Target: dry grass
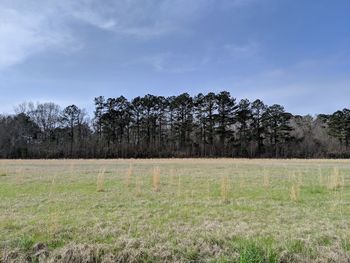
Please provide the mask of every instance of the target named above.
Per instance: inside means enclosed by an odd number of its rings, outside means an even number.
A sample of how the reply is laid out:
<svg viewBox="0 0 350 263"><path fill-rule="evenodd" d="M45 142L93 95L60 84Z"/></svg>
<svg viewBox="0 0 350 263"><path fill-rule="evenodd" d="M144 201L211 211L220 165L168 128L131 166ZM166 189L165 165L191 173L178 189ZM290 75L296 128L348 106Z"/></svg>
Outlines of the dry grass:
<svg viewBox="0 0 350 263"><path fill-rule="evenodd" d="M130 165L127 170L126 174L125 183L126 181L126 186L129 187L130 187L133 173L133 167Z"/></svg>
<svg viewBox="0 0 350 263"><path fill-rule="evenodd" d="M141 181L137 176L136 178L136 196L140 197L142 194Z"/></svg>
<svg viewBox="0 0 350 263"><path fill-rule="evenodd" d="M153 171L152 182L153 184L153 188L154 192L159 192L160 190L160 168L158 167L154 167Z"/></svg>
<svg viewBox="0 0 350 263"><path fill-rule="evenodd" d="M340 175L340 172L338 168L336 167L334 167L332 172L330 176L328 181L327 188L330 190L335 190L339 188L344 187L345 184L344 177Z"/></svg>
<svg viewBox="0 0 350 263"><path fill-rule="evenodd" d="M181 190L182 186L181 177L182 176L178 175L177 188L177 196L180 197L181 195Z"/></svg>
<svg viewBox="0 0 350 263"><path fill-rule="evenodd" d="M97 192L104 192L105 190L105 169L102 169L98 174L96 184L96 188Z"/></svg>
<svg viewBox="0 0 350 263"><path fill-rule="evenodd" d="M210 201L211 197L211 185L209 179L207 179L207 195L208 203Z"/></svg>
<svg viewBox="0 0 350 263"><path fill-rule="evenodd" d="M47 221L47 228L48 236L52 239L54 239L55 235L59 230L60 229L59 222L59 214L57 211L53 211L49 213L49 217Z"/></svg>
<svg viewBox="0 0 350 263"><path fill-rule="evenodd" d="M170 175L170 184L173 185L175 184L176 170L173 168L171 168L169 173Z"/></svg>
<svg viewBox="0 0 350 263"><path fill-rule="evenodd" d="M322 171L321 166L318 166L319 183L320 186L324 186L325 185L323 172Z"/></svg>
<svg viewBox="0 0 350 263"><path fill-rule="evenodd" d="M300 195L300 189L298 184L294 184L291 186L290 193L290 197L291 201L295 202L299 201Z"/></svg>
<svg viewBox="0 0 350 263"><path fill-rule="evenodd" d="M48 250L40 254L44 258L40 262L238 262L348 262L350 249L350 205L350 189L348 185L350 178L350 162L346 160L294 160L202 159L152 159L148 160L32 160L0 160L0 171L6 172L9 176L0 177L0 262L25 262L29 255L34 263L39 261L32 248L37 243L47 244ZM132 170L128 187L126 181L131 166Z"/></svg>
<svg viewBox="0 0 350 263"><path fill-rule="evenodd" d="M266 170L267 169L264 169L263 174L263 185L266 190L268 190L268 189L270 186L270 179Z"/></svg>
<svg viewBox="0 0 350 263"><path fill-rule="evenodd" d="M230 185L228 176L224 176L221 180L221 198L223 203L226 204L230 203L230 196L229 198L230 192Z"/></svg>

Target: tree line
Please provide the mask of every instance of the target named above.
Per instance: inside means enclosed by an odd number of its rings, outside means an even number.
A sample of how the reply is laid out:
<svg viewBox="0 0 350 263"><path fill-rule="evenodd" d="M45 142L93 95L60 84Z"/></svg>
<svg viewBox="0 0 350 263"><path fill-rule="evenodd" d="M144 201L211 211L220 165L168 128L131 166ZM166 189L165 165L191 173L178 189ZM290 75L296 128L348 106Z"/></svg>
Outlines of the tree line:
<svg viewBox="0 0 350 263"><path fill-rule="evenodd" d="M62 108L54 103L23 103L16 107L14 115L0 115L0 158L118 158L215 157L282 158L341 158L350 157L350 109L343 109L329 115L321 114L314 117L309 115L304 116L294 115L286 111L283 106L276 104L270 106L258 99L252 102L247 99L238 100L226 91L217 93L199 94L194 96L184 93L177 96L163 97L164 96L147 95L129 100L123 96L111 98L98 97L94 99L95 111L91 120L85 110L73 105Z"/></svg>

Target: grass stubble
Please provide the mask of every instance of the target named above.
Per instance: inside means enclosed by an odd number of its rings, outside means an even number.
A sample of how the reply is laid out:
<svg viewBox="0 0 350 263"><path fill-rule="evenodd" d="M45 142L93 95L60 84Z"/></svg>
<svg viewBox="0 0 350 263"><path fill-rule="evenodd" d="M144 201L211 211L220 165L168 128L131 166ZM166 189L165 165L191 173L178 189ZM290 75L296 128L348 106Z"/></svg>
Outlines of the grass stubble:
<svg viewBox="0 0 350 263"><path fill-rule="evenodd" d="M157 167L155 167L154 166L152 179L153 187L154 192L160 192L160 169L157 165Z"/></svg>
<svg viewBox="0 0 350 263"><path fill-rule="evenodd" d="M105 170L104 168L100 170L97 176L96 187L97 192L104 192L105 190Z"/></svg>
<svg viewBox="0 0 350 263"><path fill-rule="evenodd" d="M350 163L346 160L274 160L186 159L160 160L153 159L129 162L125 160L19 161L1 161L0 180L0 262L190 262L348 262L350 258L349 207L350 192L347 183L350 178ZM148 178L151 169L151 185ZM96 179L96 166L99 170Z"/></svg>

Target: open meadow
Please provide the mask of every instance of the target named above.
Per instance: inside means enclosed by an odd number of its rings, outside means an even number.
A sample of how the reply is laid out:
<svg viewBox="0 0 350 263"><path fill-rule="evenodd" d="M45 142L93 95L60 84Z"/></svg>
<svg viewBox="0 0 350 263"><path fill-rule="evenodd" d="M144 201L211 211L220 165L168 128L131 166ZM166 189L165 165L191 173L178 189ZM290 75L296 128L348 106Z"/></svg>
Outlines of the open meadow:
<svg viewBox="0 0 350 263"><path fill-rule="evenodd" d="M350 160L259 160L237 159L150 159L143 160L0 160L0 262L217 262L350 262Z"/></svg>

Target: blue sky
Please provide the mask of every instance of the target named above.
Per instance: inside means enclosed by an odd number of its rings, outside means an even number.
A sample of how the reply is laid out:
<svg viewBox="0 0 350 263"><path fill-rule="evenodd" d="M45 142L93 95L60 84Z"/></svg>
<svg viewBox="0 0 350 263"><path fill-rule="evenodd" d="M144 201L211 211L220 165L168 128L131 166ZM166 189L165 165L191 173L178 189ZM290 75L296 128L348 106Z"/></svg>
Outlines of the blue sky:
<svg viewBox="0 0 350 263"><path fill-rule="evenodd" d="M0 0L0 112L12 113L14 105L24 101L44 102L53 101L63 106L73 103L92 111L94 97L101 95L108 97L123 95L129 98L148 93L167 96L188 92L193 95L202 92L228 90L235 97L253 99L260 98L269 104L279 103L285 106L287 110L296 114L328 113L350 106L350 1L346 0L111 0Z"/></svg>

